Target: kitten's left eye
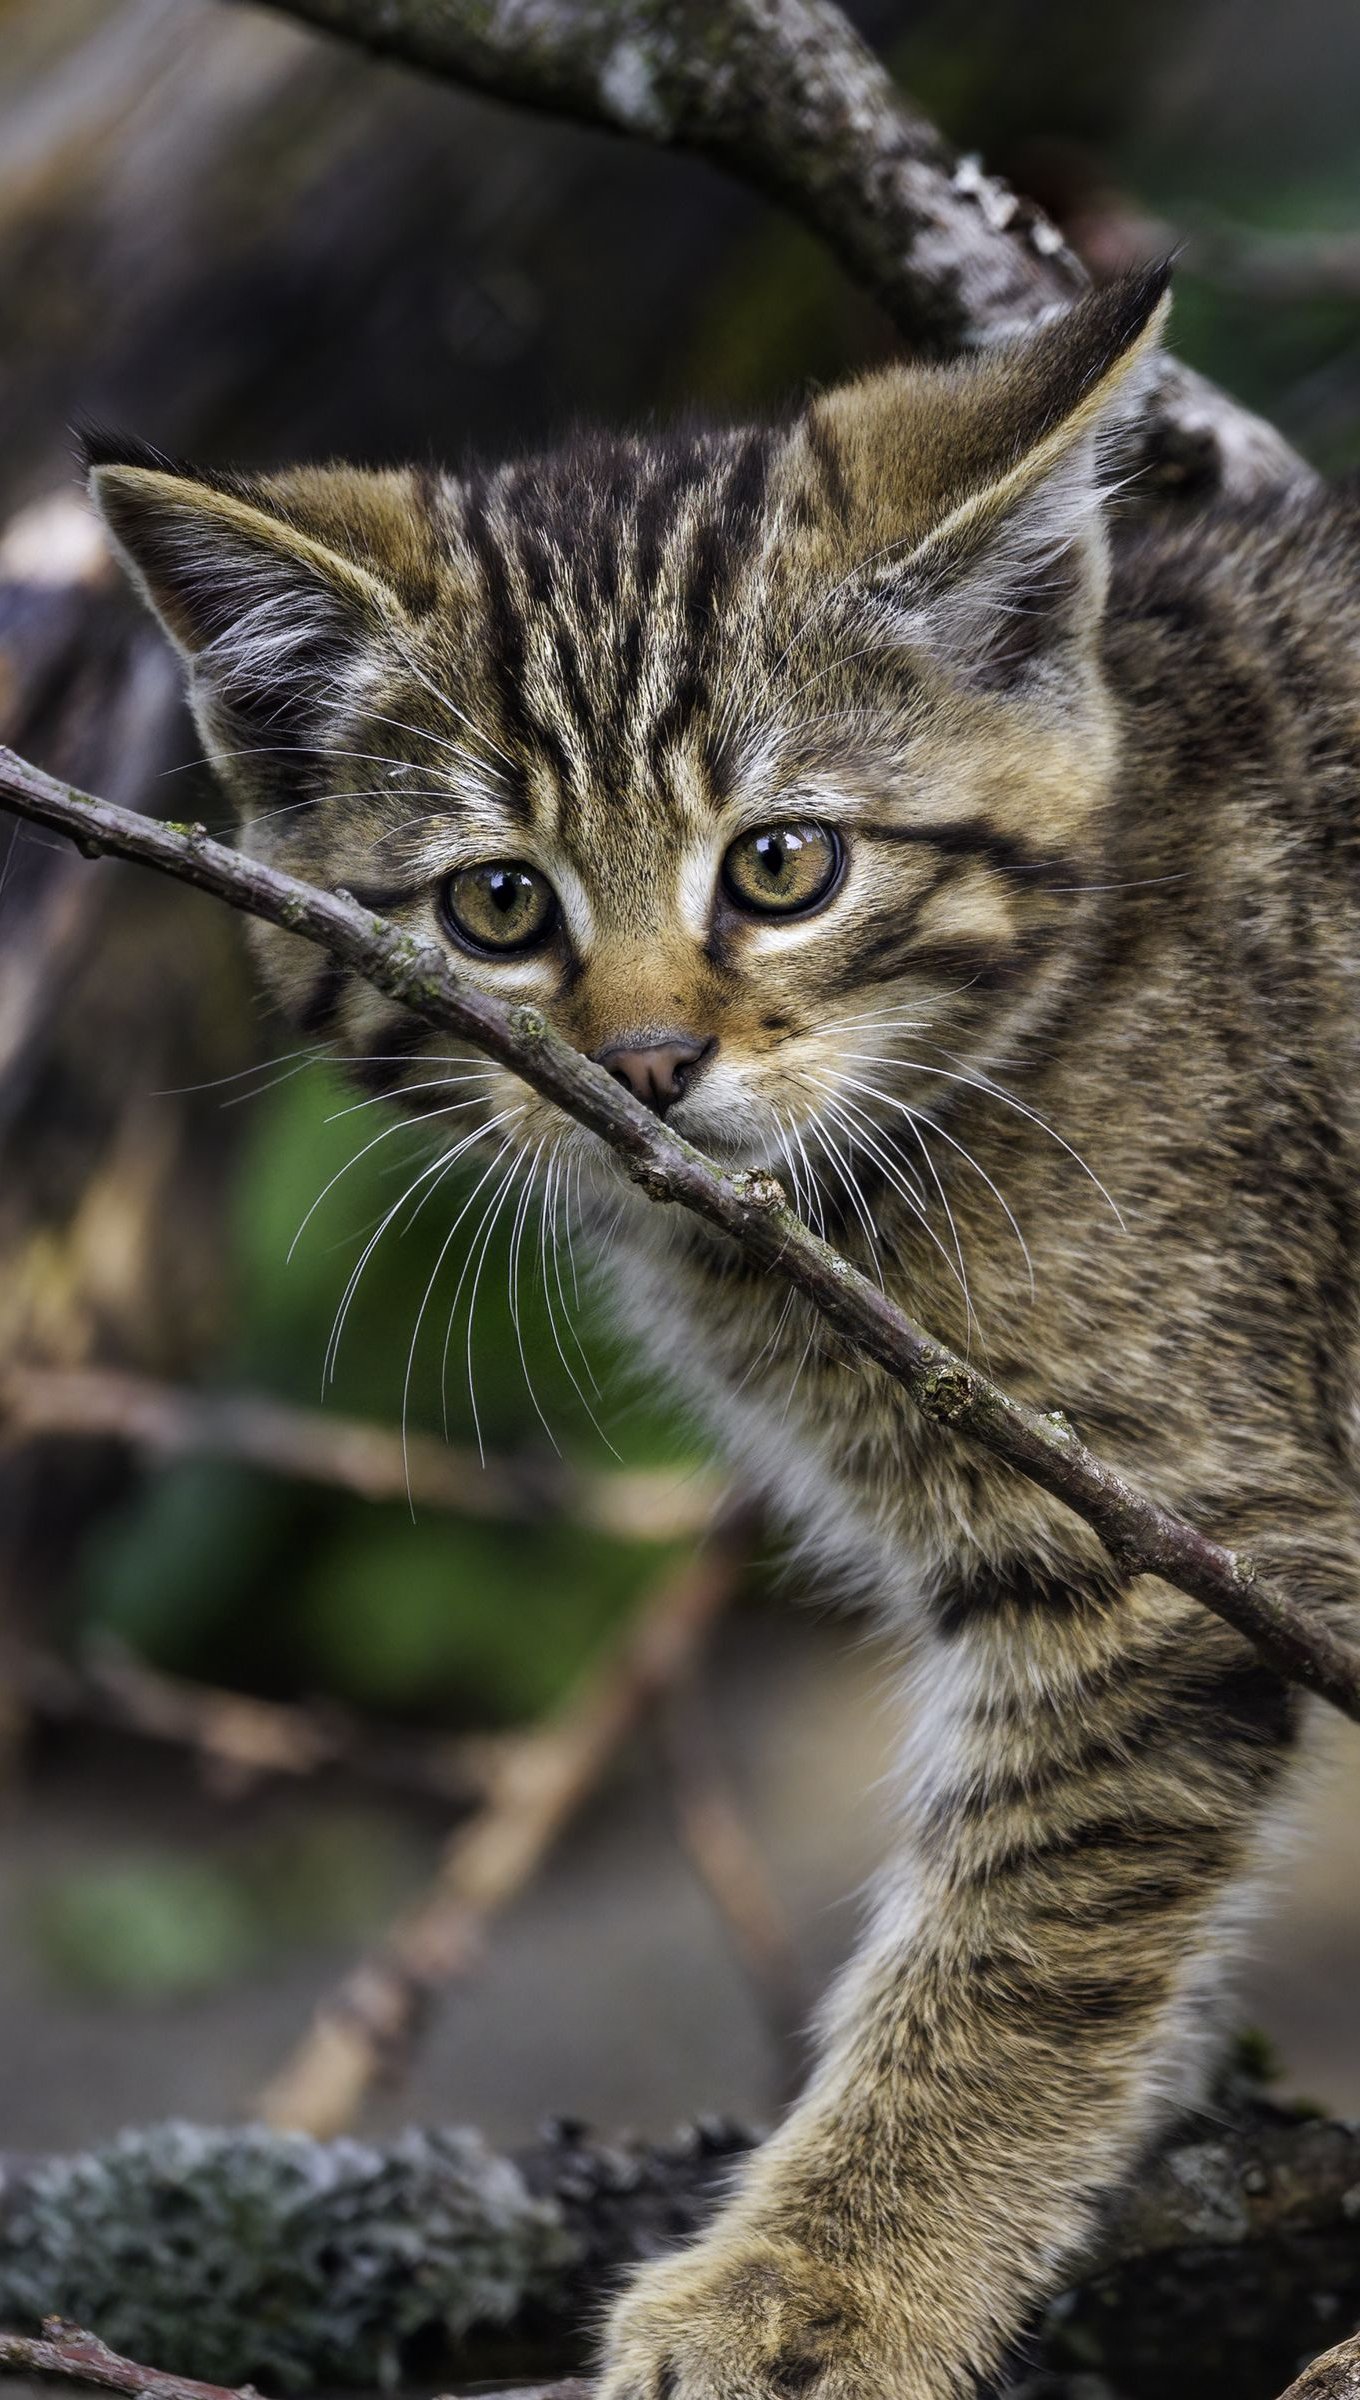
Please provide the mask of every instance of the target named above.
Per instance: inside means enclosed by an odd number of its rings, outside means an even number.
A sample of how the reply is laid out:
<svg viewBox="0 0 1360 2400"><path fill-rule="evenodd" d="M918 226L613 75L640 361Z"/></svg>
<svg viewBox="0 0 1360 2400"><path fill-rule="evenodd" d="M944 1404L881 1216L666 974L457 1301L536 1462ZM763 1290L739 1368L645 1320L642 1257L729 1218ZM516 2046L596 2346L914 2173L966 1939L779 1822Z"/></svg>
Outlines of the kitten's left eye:
<svg viewBox="0 0 1360 2400"><path fill-rule="evenodd" d="M771 825L748 832L731 844L723 859L722 878L728 898L748 913L795 914L810 909L827 896L840 875L844 851L838 834L830 827L811 820Z"/></svg>
<svg viewBox="0 0 1360 2400"><path fill-rule="evenodd" d="M557 920L557 899L551 885L537 869L520 860L486 862L457 871L446 880L441 893L441 909L453 934L474 950L502 954L521 952L540 946L551 935Z"/></svg>

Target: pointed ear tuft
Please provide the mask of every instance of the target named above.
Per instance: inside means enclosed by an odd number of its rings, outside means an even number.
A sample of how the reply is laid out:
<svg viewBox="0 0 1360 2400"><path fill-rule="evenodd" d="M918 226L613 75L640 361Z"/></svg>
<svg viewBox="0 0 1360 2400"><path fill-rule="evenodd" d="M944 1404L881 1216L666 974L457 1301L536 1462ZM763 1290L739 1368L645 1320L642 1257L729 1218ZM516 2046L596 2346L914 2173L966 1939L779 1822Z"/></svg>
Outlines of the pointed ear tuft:
<svg viewBox="0 0 1360 2400"><path fill-rule="evenodd" d="M1033 332L946 366L893 366L818 397L808 412L809 451L815 459L835 458L854 533L871 532L883 543L917 544L963 503L1001 485L1016 470L1053 458L1112 408L1123 392L1125 408L1134 405L1139 369L1154 349L1168 313L1168 269L1165 263L1106 285L1039 325Z"/></svg>
<svg viewBox="0 0 1360 2400"><path fill-rule="evenodd" d="M96 468L107 465L140 467L177 474L192 481L197 475L204 480L212 480L183 462L161 451L150 442L97 422L86 420L77 424L74 430L78 462L87 479Z"/></svg>
<svg viewBox="0 0 1360 2400"><path fill-rule="evenodd" d="M318 716L365 654L401 621L408 602L430 581L408 478L333 469L256 481L184 467L141 445L88 436L91 494L126 564L189 666L191 695L210 750L266 724L300 729ZM389 572L385 549L397 554L398 572Z"/></svg>
<svg viewBox="0 0 1360 2400"><path fill-rule="evenodd" d="M1106 590L1105 460L1140 402L1145 370L1166 317L1168 268L1160 265L1096 291L1025 338L948 369L894 370L816 404L822 442L834 445L850 501L846 531L866 563L854 584L894 640L930 657L952 676L994 689L1014 685L1094 637Z"/></svg>
<svg viewBox="0 0 1360 2400"><path fill-rule="evenodd" d="M1049 319L1024 341L1008 345L996 355L1002 366L1006 400L1014 413L1014 430L1020 455L1051 437L1062 437L1092 426L1155 348L1169 316L1171 264L1169 258L1121 277L1091 292L1064 313Z"/></svg>

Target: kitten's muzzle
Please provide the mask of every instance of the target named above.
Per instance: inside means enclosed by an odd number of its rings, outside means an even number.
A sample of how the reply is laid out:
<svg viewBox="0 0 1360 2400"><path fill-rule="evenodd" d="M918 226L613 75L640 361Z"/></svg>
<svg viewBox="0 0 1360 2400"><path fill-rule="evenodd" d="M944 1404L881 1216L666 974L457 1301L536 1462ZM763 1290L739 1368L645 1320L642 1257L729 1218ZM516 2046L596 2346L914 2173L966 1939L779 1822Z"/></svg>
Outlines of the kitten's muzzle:
<svg viewBox="0 0 1360 2400"><path fill-rule="evenodd" d="M648 1041L632 1040L607 1046L594 1055L610 1074L632 1091L635 1096L663 1118L670 1106L683 1097L708 1059L717 1051L717 1041L712 1037L702 1040L670 1033Z"/></svg>

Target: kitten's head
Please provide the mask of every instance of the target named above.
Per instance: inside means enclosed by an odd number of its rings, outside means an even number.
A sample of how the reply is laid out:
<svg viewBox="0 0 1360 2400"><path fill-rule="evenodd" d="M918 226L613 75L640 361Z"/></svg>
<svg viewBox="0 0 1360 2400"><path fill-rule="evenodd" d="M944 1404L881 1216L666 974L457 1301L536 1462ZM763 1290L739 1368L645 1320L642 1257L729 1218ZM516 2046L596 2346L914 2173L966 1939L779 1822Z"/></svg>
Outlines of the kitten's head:
<svg viewBox="0 0 1360 2400"><path fill-rule="evenodd" d="M571 1042L607 1063L702 1146L765 1163L795 1141L884 1116L867 1083L938 1110L944 1058L997 1053L1046 1004L1073 951L1100 842L1115 737L1098 655L1106 567L1101 453L1136 403L1139 363L1155 338L1165 277L1155 273L1104 290L1021 342L952 368L895 367L819 397L784 426L673 438L599 439L468 477L324 467L253 479L207 475L124 449L96 453L92 481L107 523L185 659L197 720L250 848L303 876L349 890L449 950L488 989L538 1002ZM262 934L269 977L303 1030L373 1060L372 1081L430 1102L429 1033L286 936ZM531 1147L563 1134L556 1113L496 1069L485 1105Z"/></svg>

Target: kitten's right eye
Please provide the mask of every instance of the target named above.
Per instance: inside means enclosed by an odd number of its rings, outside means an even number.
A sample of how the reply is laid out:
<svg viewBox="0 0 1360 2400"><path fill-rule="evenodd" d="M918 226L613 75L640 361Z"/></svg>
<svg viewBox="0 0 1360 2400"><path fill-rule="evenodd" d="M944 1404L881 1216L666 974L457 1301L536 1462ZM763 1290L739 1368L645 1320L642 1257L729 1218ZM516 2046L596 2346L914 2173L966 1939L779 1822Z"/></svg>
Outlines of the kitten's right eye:
<svg viewBox="0 0 1360 2400"><path fill-rule="evenodd" d="M522 952L538 947L549 938L557 923L558 905L552 886L537 869L521 861L491 861L457 871L446 880L441 893L442 914L454 936L475 952L503 954Z"/></svg>

